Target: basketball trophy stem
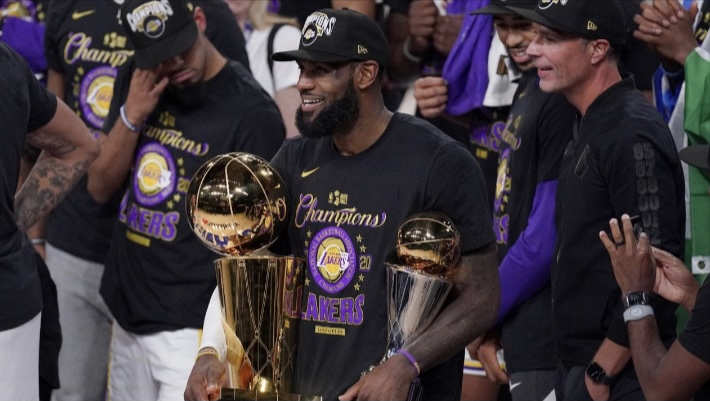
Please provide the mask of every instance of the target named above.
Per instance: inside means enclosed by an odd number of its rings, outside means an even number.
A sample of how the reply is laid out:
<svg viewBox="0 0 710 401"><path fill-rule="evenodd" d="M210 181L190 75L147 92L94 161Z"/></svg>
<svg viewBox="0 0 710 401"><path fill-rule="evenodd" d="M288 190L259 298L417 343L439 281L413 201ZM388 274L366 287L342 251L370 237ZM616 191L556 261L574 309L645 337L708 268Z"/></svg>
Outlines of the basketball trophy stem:
<svg viewBox="0 0 710 401"><path fill-rule="evenodd" d="M229 330L225 330L225 336L235 336L242 346L244 354L237 366L230 364L227 371L232 388L222 388L220 398L232 400L251 400L320 401L322 397L301 395L292 393L295 371L301 299L305 273L303 260L292 257L226 257L215 261L223 317Z"/></svg>
<svg viewBox="0 0 710 401"><path fill-rule="evenodd" d="M397 239L397 255L402 265L385 263L387 280L388 345L382 363L415 340L433 323L453 287L453 282L445 278L457 264L460 256L460 236L453 223L447 216L436 212L424 212L409 217L399 228ZM423 388L418 376L409 387L408 401L419 401L423 394Z"/></svg>
<svg viewBox="0 0 710 401"><path fill-rule="evenodd" d="M383 362L413 341L429 326L438 314L453 286L451 282L443 278L417 271L407 266L386 264L387 270L388 342L387 349ZM421 397L423 389L418 377L412 384L408 397L408 401L418 401Z"/></svg>
<svg viewBox="0 0 710 401"><path fill-rule="evenodd" d="M227 342L228 373L231 387L221 389L221 399L238 400L287 400L320 401L322 397L294 394L294 387L301 299L305 271L303 260L291 257L252 256L254 253L271 245L285 229L288 224L286 204L288 195L283 179L263 158L247 153L236 152L216 156L201 166L190 181L186 198L188 221L197 238L208 248L226 257L215 261L218 291L220 297L224 331Z"/></svg>

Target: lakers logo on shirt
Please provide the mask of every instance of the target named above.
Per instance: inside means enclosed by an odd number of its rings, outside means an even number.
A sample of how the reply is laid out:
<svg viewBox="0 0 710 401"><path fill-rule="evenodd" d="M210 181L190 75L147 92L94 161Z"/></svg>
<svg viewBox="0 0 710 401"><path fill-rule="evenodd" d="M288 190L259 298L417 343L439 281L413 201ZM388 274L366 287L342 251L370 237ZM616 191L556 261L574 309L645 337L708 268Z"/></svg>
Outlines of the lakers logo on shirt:
<svg viewBox="0 0 710 401"><path fill-rule="evenodd" d="M345 288L352 280L357 266L355 250L352 241L346 232L342 229L338 227L327 227L316 234L310 244L308 252L309 266L312 275L318 286L327 292L333 294L339 292Z"/></svg>
<svg viewBox="0 0 710 401"><path fill-rule="evenodd" d="M134 186L137 201L146 207L160 203L173 193L176 181L175 164L168 150L159 144L151 143L140 149L137 156L135 169Z"/></svg>
<svg viewBox="0 0 710 401"><path fill-rule="evenodd" d="M82 81L79 100L82 113L86 121L94 127L100 129L103 125L104 120L108 113L113 93L114 82L117 74L117 69L109 66L101 66L94 69L84 76Z"/></svg>

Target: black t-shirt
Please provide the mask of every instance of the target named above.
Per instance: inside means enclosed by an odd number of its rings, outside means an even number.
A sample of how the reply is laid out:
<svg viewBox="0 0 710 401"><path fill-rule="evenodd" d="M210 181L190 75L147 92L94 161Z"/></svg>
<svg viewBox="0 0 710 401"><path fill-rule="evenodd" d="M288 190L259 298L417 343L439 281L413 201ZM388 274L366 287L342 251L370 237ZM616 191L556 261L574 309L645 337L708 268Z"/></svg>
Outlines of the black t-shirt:
<svg viewBox="0 0 710 401"><path fill-rule="evenodd" d="M117 18L120 6L113 0L52 1L48 11L45 35L45 52L49 68L62 74L64 78L64 100L97 136L108 113L119 68L126 64L133 53L132 46ZM83 259L103 264L114 228L120 199L120 193L104 204L96 203L87 190L87 177L84 176L62 202L52 212L47 222L46 235L48 242L62 250Z"/></svg>
<svg viewBox="0 0 710 401"><path fill-rule="evenodd" d="M52 2L49 9L45 37L45 52L50 68L64 75L65 101L97 135L104 125L114 92L114 84L119 70L132 63L133 47L117 17L120 6L115 0L69 0ZM104 263L115 224L121 193L117 194L104 204L97 204L87 191L87 179L85 175L70 193L51 214L47 224L46 237L52 245L78 257L98 263ZM205 34L225 57L239 61L248 69L248 60L243 36L227 5L221 0L191 0L192 4L203 8L206 16L209 20Z"/></svg>
<svg viewBox="0 0 710 401"><path fill-rule="evenodd" d="M572 126L578 111L560 94L548 94L539 89L536 69L524 74L519 83L505 129L497 133L500 151L497 192L494 204L494 229L497 239L499 261L503 261L509 250L518 240L521 234L528 226L538 184L557 180L561 161L564 150L572 135ZM553 336L548 335L552 330L551 288L549 283L532 297L510 312L504 320L502 330L502 344L505 351L506 368L509 373L556 368L557 362ZM528 255L528 262L535 265L542 264L550 266L552 262L547 255L536 253ZM548 208L550 225L554 216L554 204L539 206ZM538 238L529 240L548 241L553 245L555 239L554 235L550 238Z"/></svg>
<svg viewBox="0 0 710 401"><path fill-rule="evenodd" d="M23 58L4 43L0 43L0 108L3 112L0 121L0 130L3 140L3 145L0 149L0 174L2 178L0 188L2 199L0 206L0 306L0 331L11 329L25 323L41 311L42 305L40 284L30 246L17 226L15 216L15 194L17 189L21 154L27 132L31 132L47 124L54 116L57 106L57 99L39 83Z"/></svg>
<svg viewBox="0 0 710 401"><path fill-rule="evenodd" d="M510 111L510 106L504 106L502 107L482 107L475 109L471 112L472 123L467 135L467 140L470 141L470 148L483 173L486 187L487 198L492 205L493 203L496 191L496 182L498 167L498 162L500 147L500 135L504 131Z"/></svg>
<svg viewBox="0 0 710 401"><path fill-rule="evenodd" d="M234 151L253 153L269 160L276 152L285 138L285 129L276 105L240 63L230 61L216 76L204 83L205 99L187 108L166 92L148 119L140 135L126 193L121 202L118 220L107 259L100 292L117 321L126 330L141 335L160 331L201 327L210 297L216 285L213 261L219 257L203 245L189 227L185 214L185 195L190 180L199 167L214 156ZM115 122L124 94L117 92L106 123L111 126ZM120 75L117 87L123 87Z"/></svg>
<svg viewBox="0 0 710 401"><path fill-rule="evenodd" d="M641 226L648 235L652 245L662 248L680 258L684 251L685 207L683 171L669 129L657 112L634 87L633 78L627 77L602 93L590 106L585 116L577 122L578 129L563 158L557 194L556 222L557 228L556 260L552 275L554 328L560 359L567 366L588 364L605 337L623 346L628 346L628 336L624 322L620 290L614 277L609 257L598 236L601 230L609 231L609 218L619 218L625 213L641 216ZM662 339L669 345L675 336L675 304L655 299L654 306ZM626 369L631 375L634 369Z"/></svg>
<svg viewBox="0 0 710 401"><path fill-rule="evenodd" d="M306 259L306 284L304 288L297 365L297 393L324 396L324 400L334 400L359 379L361 372L383 359L387 344L386 269L384 262L398 263L395 248L398 227L412 214L424 211L437 211L449 216L460 230L463 254L493 242L491 218L480 169L468 150L426 122L407 115L395 114L382 136L366 150L353 156L342 156L333 146L332 138L311 139L299 137L287 141L271 163L281 173L289 190L289 238L294 255ZM446 362L422 374L425 400L460 400L463 349ZM328 252L335 252L341 264L326 263L322 257Z"/></svg>
<svg viewBox="0 0 710 401"><path fill-rule="evenodd" d="M679 335L678 339L682 346L692 354L706 363L710 364L710 280L706 279L699 291L696 300L690 319L684 331ZM710 381L693 397L694 401L705 401L710 400Z"/></svg>

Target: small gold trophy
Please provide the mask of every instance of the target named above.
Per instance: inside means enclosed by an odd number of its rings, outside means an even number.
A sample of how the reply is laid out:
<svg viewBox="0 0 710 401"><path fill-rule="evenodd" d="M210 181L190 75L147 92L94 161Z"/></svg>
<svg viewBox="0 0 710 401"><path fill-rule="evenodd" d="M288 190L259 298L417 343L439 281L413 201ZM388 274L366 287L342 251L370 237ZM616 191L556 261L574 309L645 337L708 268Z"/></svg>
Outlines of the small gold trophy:
<svg viewBox="0 0 710 401"><path fill-rule="evenodd" d="M264 159L248 153L229 153L212 158L197 171L190 182L187 193L187 213L190 225L197 237L211 250L226 256L215 261L218 290L220 296L224 330L228 346L228 374L231 388L221 388L221 399L240 400L308 400L319 401L321 397L297 395L293 392L302 288L304 280L304 260L292 257L253 256L254 253L272 244L287 225L287 190L281 177Z"/></svg>
<svg viewBox="0 0 710 401"><path fill-rule="evenodd" d="M412 215L399 227L397 241L397 255L402 265L386 264L387 268L388 343L383 362L413 341L428 327L437 316L453 285L447 277L452 274L453 267L457 264L460 256L460 235L453 223L447 216L433 211ZM417 401L421 399L423 389L418 378L411 384L408 401Z"/></svg>

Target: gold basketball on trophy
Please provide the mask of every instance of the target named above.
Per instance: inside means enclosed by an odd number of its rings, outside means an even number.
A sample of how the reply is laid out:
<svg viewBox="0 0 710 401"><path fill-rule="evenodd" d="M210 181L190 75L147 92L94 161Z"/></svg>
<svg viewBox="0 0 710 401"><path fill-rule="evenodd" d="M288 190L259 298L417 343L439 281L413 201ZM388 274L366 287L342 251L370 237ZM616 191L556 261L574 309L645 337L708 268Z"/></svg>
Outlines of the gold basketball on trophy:
<svg viewBox="0 0 710 401"><path fill-rule="evenodd" d="M426 212L412 215L401 225L398 231L396 247L398 257L401 263L413 269L430 274L440 275L457 264L460 256L460 235L454 224L446 215L436 212Z"/></svg>
<svg viewBox="0 0 710 401"><path fill-rule="evenodd" d="M236 152L216 156L200 167L191 180L187 192L186 204L189 225L200 240L210 249L225 256L244 256L272 244L287 225L287 215L286 206L287 190L281 177L265 160L252 154Z"/></svg>

